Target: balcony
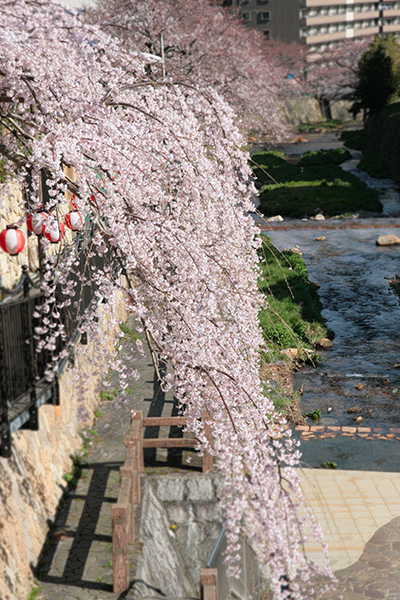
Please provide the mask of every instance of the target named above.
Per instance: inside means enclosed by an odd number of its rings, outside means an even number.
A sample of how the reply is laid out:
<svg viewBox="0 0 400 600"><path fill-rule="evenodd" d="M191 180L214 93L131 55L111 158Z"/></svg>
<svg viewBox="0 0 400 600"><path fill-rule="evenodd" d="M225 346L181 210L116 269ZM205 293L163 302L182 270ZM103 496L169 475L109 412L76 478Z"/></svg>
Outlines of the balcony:
<svg viewBox="0 0 400 600"><path fill-rule="evenodd" d="M350 13L346 13L333 15L323 16L307 17L301 21L304 26L310 26L327 25L339 23L348 23L354 21L373 19L379 19L379 11L372 11L370 12Z"/></svg>
<svg viewBox="0 0 400 600"><path fill-rule="evenodd" d="M316 7L325 7L329 8L333 6L344 6L344 0L301 0L301 8ZM347 4L347 7L362 4L375 4L377 0L355 0L351 5Z"/></svg>

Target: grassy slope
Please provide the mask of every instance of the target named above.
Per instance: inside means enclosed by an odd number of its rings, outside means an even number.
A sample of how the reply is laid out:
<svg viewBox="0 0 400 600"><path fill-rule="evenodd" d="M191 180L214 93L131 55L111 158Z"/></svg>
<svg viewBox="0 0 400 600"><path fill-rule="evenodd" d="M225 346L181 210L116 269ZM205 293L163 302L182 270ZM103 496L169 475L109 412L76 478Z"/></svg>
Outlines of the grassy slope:
<svg viewBox="0 0 400 600"><path fill-rule="evenodd" d="M342 170L339 165L350 157L349 152L343 149L305 153L298 165L288 164L285 159L283 153L271 152L256 153L252 157L252 166L254 174L257 178L257 184L260 189L260 210L267 216L279 214L298 218L313 215L319 210L327 216L333 216L363 210L374 212L381 212L382 208L377 191L371 189L363 182L353 175Z"/></svg>
<svg viewBox="0 0 400 600"><path fill-rule="evenodd" d="M363 156L357 167L375 178L380 178L385 179L391 177L391 172L389 164L384 157L379 154L375 149L368 147L368 139L366 133L362 130L349 130L342 133L341 138L344 142L346 147L362 151Z"/></svg>
<svg viewBox="0 0 400 600"><path fill-rule="evenodd" d="M267 296L269 305L267 309L262 309L259 316L264 335L267 355L267 360L276 355L282 349L295 347L313 349L317 341L330 335L321 313L322 306L317 293L317 286L308 280L308 274L303 260L300 255L286 252L281 253L267 236L262 236L263 242L260 252L261 261L260 266L262 274L259 279L259 286L262 292Z"/></svg>

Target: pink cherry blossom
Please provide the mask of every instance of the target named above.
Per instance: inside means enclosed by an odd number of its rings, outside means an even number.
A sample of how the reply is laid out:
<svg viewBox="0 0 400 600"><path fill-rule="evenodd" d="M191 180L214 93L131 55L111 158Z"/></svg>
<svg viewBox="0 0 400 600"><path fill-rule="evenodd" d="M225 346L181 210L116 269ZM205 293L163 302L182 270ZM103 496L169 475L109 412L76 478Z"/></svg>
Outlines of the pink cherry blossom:
<svg viewBox="0 0 400 600"><path fill-rule="evenodd" d="M158 359L168 364L168 373L161 385L173 389L188 418L187 430L199 436L201 451L208 447L200 418L205 410L209 416L213 439L212 452L223 479L221 503L227 525L229 573L236 573L239 534L245 533L277 599L288 595L281 591L280 576L287 575L293 597L308 599L315 595L314 580L321 575L332 578L319 525L306 505L300 487L298 446L273 402L263 395L259 376L260 348L263 343L257 314L264 301L257 287L257 252L260 242L251 214L253 189L247 155L234 111L224 99L223 89L210 80L195 81L184 74L166 73L162 81L149 75L141 44L125 47L93 24L85 24L75 12L52 0L0 0L0 121L7 131L0 139L0 150L16 180L23 185L30 213L42 204L38 195L40 176L45 172L50 193L46 209L56 214L67 206L66 188L75 193L76 209L92 221L95 235L86 239L88 256L104 255L105 265L100 269L85 267L84 283L96 285L94 317L106 319L110 332L118 325L113 315L117 294L124 296L126 311L134 315L152 351L156 369ZM35 312L43 317L37 332L41 347L53 352L48 378L57 368L56 337L66 335L60 323L60 308L74 302L74 280L70 276L80 259L72 247L56 254L45 240L47 255L42 287L46 300ZM128 377L138 377L135 370L97 343L98 370L108 364L120 373L124 388ZM303 547L307 525L326 554L323 568L305 555ZM97 325L94 319L82 318L81 329L95 340ZM87 375L71 368L70 375L84 391L88 386ZM65 166L74 167L79 179L75 184L64 175ZM57 307L54 296L57 281L64 294ZM121 267L117 276L108 257ZM60 241L61 251L67 240Z"/></svg>

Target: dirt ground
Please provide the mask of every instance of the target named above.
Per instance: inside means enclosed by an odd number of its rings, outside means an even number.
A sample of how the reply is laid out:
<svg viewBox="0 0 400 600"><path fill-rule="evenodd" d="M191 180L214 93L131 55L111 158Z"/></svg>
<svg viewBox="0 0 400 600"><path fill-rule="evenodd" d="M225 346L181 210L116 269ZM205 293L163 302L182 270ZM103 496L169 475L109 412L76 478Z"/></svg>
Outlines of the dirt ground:
<svg viewBox="0 0 400 600"><path fill-rule="evenodd" d="M283 410L283 412L290 425L301 425L306 423L305 419L302 415L299 404L298 397L298 392L296 395L293 385L292 368L289 363L281 362L273 364L264 364L261 369L261 376L264 381L267 380L272 383L274 388L279 390L282 396L288 397L291 401L286 404Z"/></svg>

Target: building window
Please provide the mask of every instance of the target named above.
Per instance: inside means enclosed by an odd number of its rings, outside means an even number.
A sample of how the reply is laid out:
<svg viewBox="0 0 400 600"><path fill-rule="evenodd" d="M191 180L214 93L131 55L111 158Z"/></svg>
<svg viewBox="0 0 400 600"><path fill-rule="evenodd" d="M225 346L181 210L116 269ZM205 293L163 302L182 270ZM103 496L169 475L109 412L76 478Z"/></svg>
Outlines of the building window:
<svg viewBox="0 0 400 600"><path fill-rule="evenodd" d="M250 13L248 12L243 12L242 15L243 20L246 21L250 20Z"/></svg>
<svg viewBox="0 0 400 600"><path fill-rule="evenodd" d="M269 21L270 19L270 12L268 11L264 12L261 12L261 21L264 22Z"/></svg>
<svg viewBox="0 0 400 600"><path fill-rule="evenodd" d="M266 30L263 32L266 39L269 40L270 40L270 30Z"/></svg>
<svg viewBox="0 0 400 600"><path fill-rule="evenodd" d="M257 5L264 5L269 3L269 0L257 0Z"/></svg>

